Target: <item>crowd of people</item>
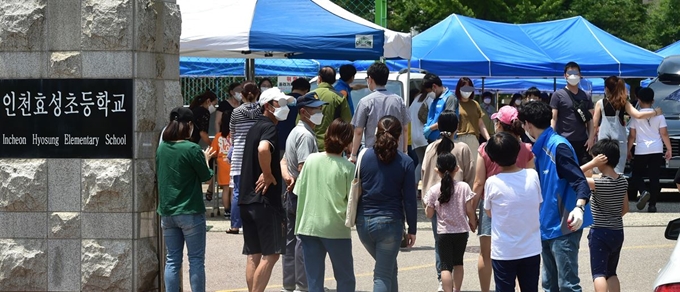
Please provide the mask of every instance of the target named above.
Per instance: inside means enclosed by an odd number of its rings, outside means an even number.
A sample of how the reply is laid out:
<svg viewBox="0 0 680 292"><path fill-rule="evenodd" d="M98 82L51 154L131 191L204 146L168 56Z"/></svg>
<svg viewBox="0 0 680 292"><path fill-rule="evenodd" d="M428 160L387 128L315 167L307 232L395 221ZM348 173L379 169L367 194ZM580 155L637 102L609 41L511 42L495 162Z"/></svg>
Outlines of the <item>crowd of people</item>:
<svg viewBox="0 0 680 292"><path fill-rule="evenodd" d="M390 73L387 65L377 62L368 68L365 86L354 81L356 69L349 64L339 68L340 81L333 67L322 67L317 77L318 87L312 91L308 80L298 79L292 82L292 92L284 93L265 78L258 84L251 81L229 85L229 98L218 103L217 96L209 91L196 97L189 108L179 107L170 112L170 121L163 131L156 158L160 202L158 208L166 244L165 282L168 291L178 291L183 248L186 242L192 291L205 291L205 209L201 185L213 176L211 161L217 161L217 184L223 189L222 200L232 225L227 234L243 234L243 254L247 256L246 277L248 291L265 291L275 265L283 254L283 291L324 291L325 259L329 255L339 292L356 290L350 228L355 227L361 243L374 260L373 291L398 292L397 259L401 248L411 248L416 242L418 199L431 222L435 243L436 275L440 291L461 291L464 275L463 258L471 232L477 232L480 248L477 271L482 292L489 291L493 274L496 291L538 291L540 272L543 291L582 291L578 271L579 247L584 227L590 227L588 236L594 291L621 291L616 271L624 236L621 217L628 211L627 181L621 174L627 159L635 157L634 173L647 173L653 181L653 171L672 154L665 121L659 110L653 108L654 92L647 88L639 91L637 108L628 102L624 81L614 76L606 79L605 99L595 103L578 85L581 78L580 66L570 61L563 71L568 84L547 99L534 87L499 109L492 105L493 94L483 92L478 103L472 79L461 77L454 90L445 87L437 74L426 74L420 87L404 103L404 98L385 89ZM636 208L655 212L659 190L658 181L640 195ZM211 142L207 134L210 114L216 111L218 133ZM372 92L353 106L351 91L365 87ZM630 118L630 135L625 131L626 113ZM199 141L213 146L202 150ZM357 203L349 195L359 192ZM204 197L210 201L213 195L210 191ZM638 145L631 154L633 142Z"/></svg>

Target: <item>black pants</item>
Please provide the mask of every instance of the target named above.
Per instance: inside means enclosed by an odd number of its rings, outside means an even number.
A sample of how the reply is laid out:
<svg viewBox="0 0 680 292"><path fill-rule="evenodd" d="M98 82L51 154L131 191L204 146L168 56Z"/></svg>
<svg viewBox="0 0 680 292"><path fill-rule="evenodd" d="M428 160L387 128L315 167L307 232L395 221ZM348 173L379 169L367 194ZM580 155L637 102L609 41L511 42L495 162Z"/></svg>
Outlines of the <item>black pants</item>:
<svg viewBox="0 0 680 292"><path fill-rule="evenodd" d="M568 141L571 145L575 152L576 156L578 159L577 163L580 165L584 165L592 159L591 155L586 151L586 149L585 145L587 141L583 140L585 141Z"/></svg>
<svg viewBox="0 0 680 292"><path fill-rule="evenodd" d="M649 181L649 189L647 190L650 194L649 206L655 206L661 190L660 183L660 178L661 168L664 164L665 160L662 153L653 153L655 154L635 155L634 157L632 179L635 187L642 194L646 189L644 182L645 173Z"/></svg>

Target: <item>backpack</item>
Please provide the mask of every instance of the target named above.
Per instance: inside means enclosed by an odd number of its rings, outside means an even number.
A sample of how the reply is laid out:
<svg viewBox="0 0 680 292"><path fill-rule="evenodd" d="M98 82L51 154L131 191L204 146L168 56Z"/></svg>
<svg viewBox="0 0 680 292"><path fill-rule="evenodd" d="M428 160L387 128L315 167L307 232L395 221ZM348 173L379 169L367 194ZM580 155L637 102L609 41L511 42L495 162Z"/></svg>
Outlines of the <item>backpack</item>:
<svg viewBox="0 0 680 292"><path fill-rule="evenodd" d="M584 123L586 123L592 120L592 114L591 114L587 104L587 100L583 100L577 101L574 99L574 95L570 90L566 89L564 89L568 94L572 102L572 105L574 112L579 119Z"/></svg>

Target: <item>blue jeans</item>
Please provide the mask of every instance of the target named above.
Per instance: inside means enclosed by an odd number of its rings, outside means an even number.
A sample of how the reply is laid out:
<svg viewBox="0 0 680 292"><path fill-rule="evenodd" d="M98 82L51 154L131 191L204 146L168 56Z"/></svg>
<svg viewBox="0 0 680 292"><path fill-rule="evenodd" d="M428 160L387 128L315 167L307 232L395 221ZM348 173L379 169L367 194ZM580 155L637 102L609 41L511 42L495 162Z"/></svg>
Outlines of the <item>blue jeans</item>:
<svg viewBox="0 0 680 292"><path fill-rule="evenodd" d="M435 267L437 275L437 279L441 281L441 266L439 250L438 245L437 223L437 219L436 212L431 219L433 235L435 240Z"/></svg>
<svg viewBox="0 0 680 292"><path fill-rule="evenodd" d="M231 178L234 184L232 200L231 207L231 213L230 218L231 224L231 228L242 228L242 221L240 213L240 209L238 204L240 191L239 189L240 185L240 175L236 175Z"/></svg>
<svg viewBox="0 0 680 292"><path fill-rule="evenodd" d="M542 241L542 258L543 262L542 271L542 286L545 292L578 292L582 291L578 274L578 257L579 245L583 231L582 229L575 232L552 239Z"/></svg>
<svg viewBox="0 0 680 292"><path fill-rule="evenodd" d="M356 223L357 232L362 243L371 256L375 259L374 274L374 283L373 292L398 292L397 265L397 259L403 234L403 220L385 216L369 216L358 213Z"/></svg>
<svg viewBox="0 0 680 292"><path fill-rule="evenodd" d="M341 292L354 292L356 288L356 282L353 267L352 244L350 239L330 239L303 235L299 235L305 260L305 271L307 275L308 292L324 292L325 265L326 253L330 257L337 286L336 291Z"/></svg>
<svg viewBox="0 0 680 292"><path fill-rule="evenodd" d="M161 224L167 252L166 258L165 273L164 271L166 291L173 292L180 290L179 283L180 283L179 274L182 268L183 249L186 242L187 252L189 262L190 284L192 291L201 292L205 291L205 267L206 229L206 221L204 212L199 214L164 216L161 217Z"/></svg>

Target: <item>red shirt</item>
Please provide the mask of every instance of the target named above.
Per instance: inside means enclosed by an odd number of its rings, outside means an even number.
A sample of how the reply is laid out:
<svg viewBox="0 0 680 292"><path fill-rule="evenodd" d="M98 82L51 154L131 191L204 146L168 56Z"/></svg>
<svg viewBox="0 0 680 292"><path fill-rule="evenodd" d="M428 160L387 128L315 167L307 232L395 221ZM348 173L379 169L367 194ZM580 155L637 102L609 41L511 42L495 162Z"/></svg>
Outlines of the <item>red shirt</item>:
<svg viewBox="0 0 680 292"><path fill-rule="evenodd" d="M485 166L486 174L486 179L501 172L501 167L497 164L491 161L491 160L484 150L486 143L482 143L478 149L478 153L483 158ZM517 157L516 164L519 168L526 168L528 162L534 158L534 154L532 152L532 145L528 143L521 143L520 141L521 147Z"/></svg>

